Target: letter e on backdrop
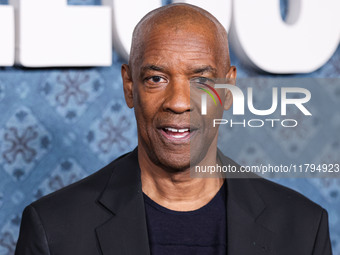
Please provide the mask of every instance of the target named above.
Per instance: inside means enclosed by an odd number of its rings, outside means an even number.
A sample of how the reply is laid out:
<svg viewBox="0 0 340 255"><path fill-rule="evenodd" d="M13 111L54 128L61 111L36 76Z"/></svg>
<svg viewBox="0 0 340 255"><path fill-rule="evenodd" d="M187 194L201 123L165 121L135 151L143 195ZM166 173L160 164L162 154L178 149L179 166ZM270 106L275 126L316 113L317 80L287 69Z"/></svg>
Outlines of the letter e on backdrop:
<svg viewBox="0 0 340 255"><path fill-rule="evenodd" d="M132 40L132 35L134 28L138 23L142 17L152 10L162 6L162 0L150 0L146 1L138 0L102 0L102 4L108 6L112 7L112 31L113 29L112 39L114 48L116 49L123 58L128 59L130 53L130 49Z"/></svg>

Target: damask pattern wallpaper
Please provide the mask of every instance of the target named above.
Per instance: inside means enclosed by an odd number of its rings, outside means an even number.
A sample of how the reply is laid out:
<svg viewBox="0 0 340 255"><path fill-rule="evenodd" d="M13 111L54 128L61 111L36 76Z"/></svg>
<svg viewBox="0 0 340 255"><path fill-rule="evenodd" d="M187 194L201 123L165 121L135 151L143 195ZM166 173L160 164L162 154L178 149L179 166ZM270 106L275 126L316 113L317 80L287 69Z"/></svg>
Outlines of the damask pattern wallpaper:
<svg viewBox="0 0 340 255"><path fill-rule="evenodd" d="M28 204L41 197L76 181L96 171L120 155L133 149L137 145L136 127L133 110L129 109L125 104L119 68L124 61L113 51L113 63L111 67L60 69L27 69L18 67L0 68L0 254L13 255L18 234L22 211ZM274 180L302 193L328 210L333 250L335 255L340 255L340 179L291 179ZM339 130L334 133L323 133L321 146L328 157L340 162L340 139ZM243 147L233 153L239 157L250 161L256 157L265 157L271 146L264 147L252 141L244 140ZM326 65L314 73L306 75L294 75L298 77L327 77L340 78L340 48ZM231 51L232 64L238 66L238 77L248 77L271 76L243 67ZM340 87L335 87L328 97L339 105L340 99ZM98 4L98 1L88 0L72 0L70 4ZM330 122L336 127L340 127L338 122ZM275 139L267 142L275 146ZM312 146L303 150L316 150Z"/></svg>

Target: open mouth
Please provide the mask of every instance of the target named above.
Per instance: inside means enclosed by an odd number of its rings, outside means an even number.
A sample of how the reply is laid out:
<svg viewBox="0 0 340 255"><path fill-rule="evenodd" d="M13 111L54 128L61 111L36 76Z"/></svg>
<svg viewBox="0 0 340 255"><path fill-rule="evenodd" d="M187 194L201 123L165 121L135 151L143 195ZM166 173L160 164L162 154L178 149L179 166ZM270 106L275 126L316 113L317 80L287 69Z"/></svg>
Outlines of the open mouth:
<svg viewBox="0 0 340 255"><path fill-rule="evenodd" d="M191 134L190 128L179 128L169 127L165 127L161 129L161 133L168 139L178 141L182 141L186 140L190 138L190 132Z"/></svg>

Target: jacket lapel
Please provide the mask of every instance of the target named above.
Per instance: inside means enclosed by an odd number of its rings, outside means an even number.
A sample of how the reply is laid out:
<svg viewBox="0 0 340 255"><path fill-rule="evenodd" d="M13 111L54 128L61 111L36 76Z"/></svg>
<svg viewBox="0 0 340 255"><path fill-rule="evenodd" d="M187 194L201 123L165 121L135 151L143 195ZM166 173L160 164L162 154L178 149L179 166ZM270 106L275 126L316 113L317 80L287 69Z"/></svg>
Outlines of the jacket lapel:
<svg viewBox="0 0 340 255"><path fill-rule="evenodd" d="M135 254L142 255L149 255L149 246L143 197L140 178L140 172L137 154L137 148L131 153L117 161L115 168L113 169L113 173L108 183L98 201L103 206L112 213L112 217L106 222L97 228L96 231L100 247L102 251L103 255L115 254L124 255L131 255Z"/></svg>
<svg viewBox="0 0 340 255"><path fill-rule="evenodd" d="M227 233L228 255L259 255L272 254L271 245L271 241L273 234L272 232L262 225L260 221L261 215L266 209L265 203L253 186L250 178L227 178L227 195L226 193L227 201L226 205L227 219ZM224 166L225 165L234 165L238 166L237 164L219 152L219 156ZM247 176L253 178L255 176Z"/></svg>
<svg viewBox="0 0 340 255"><path fill-rule="evenodd" d="M119 254L120 255L150 255L143 196L140 178L140 171L137 154L137 148L131 153L116 162L112 175L98 201L103 206L112 213L112 217L96 229L99 245L103 255ZM264 227L260 222L260 218L265 209L265 204L258 193L253 187L250 179L246 178L241 179L231 178L227 178L227 201L226 205L227 215L228 255L259 255L272 254L271 243L272 232ZM219 152L219 156L224 165L232 164L237 166L237 164Z"/></svg>
<svg viewBox="0 0 340 255"><path fill-rule="evenodd" d="M245 255L260 255L271 254L271 240L273 233L265 228L262 224L258 222L261 212L265 210L264 205L256 193L251 193L256 191L249 187L249 179L228 179L227 184L228 184L227 209L227 225L228 247L228 255L236 255L240 254ZM248 182L248 186L244 184ZM260 204L256 204L257 201Z"/></svg>

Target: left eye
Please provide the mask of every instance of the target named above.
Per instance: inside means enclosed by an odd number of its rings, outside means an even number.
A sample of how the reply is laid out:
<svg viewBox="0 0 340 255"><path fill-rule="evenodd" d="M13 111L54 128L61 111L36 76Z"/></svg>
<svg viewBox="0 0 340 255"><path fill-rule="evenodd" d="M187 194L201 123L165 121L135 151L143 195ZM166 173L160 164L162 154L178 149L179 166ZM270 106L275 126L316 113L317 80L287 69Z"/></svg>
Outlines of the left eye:
<svg viewBox="0 0 340 255"><path fill-rule="evenodd" d="M213 85L214 82L210 79L205 77L196 77L198 78L194 78L191 82L195 84L196 82L196 84L209 85Z"/></svg>
<svg viewBox="0 0 340 255"><path fill-rule="evenodd" d="M201 83L207 83L208 81L208 79L204 77L200 77L199 79L198 77L198 82Z"/></svg>

